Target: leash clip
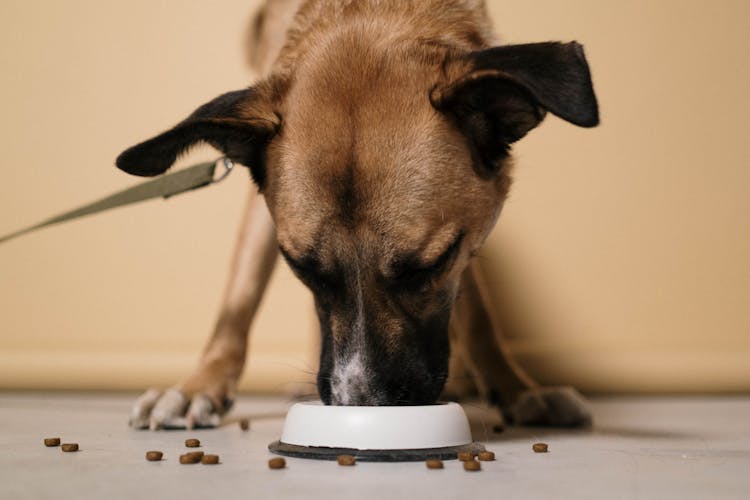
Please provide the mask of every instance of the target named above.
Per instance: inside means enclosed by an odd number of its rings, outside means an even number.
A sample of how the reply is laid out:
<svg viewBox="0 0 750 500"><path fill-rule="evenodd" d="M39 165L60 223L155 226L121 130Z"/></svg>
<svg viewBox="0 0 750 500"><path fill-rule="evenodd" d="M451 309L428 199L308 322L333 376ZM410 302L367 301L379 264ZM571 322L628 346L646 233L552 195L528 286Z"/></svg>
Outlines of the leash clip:
<svg viewBox="0 0 750 500"><path fill-rule="evenodd" d="M231 172L233 168L234 164L230 159L226 157L221 157L223 158L218 159L216 163L221 162L225 170L221 174L220 176L212 180L212 183L217 183L221 181L228 176Z"/></svg>

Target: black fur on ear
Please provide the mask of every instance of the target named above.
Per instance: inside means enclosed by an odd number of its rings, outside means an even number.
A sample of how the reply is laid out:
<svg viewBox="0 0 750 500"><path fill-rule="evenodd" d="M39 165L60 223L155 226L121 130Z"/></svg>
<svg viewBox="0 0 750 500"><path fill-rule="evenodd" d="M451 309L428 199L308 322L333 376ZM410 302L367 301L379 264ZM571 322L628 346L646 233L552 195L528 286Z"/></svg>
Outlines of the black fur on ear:
<svg viewBox="0 0 750 500"><path fill-rule="evenodd" d="M226 93L201 106L186 119L171 129L124 151L116 160L117 167L130 174L142 176L154 176L164 173L176 160L182 154L195 144L202 141L212 145L233 161L249 167L256 183L262 188L265 177L263 161L265 146L280 128L280 120L278 116L266 110L262 99L255 87Z"/></svg>
<svg viewBox="0 0 750 500"><path fill-rule="evenodd" d="M444 84L435 86L430 93L430 100L435 108L451 117L470 142L475 160L484 170L495 171L500 161L507 156L511 145L540 123L548 111L573 124L584 127L593 127L599 123L598 107L582 45L575 43L546 42L530 44L501 46L474 52L447 63L447 72L452 73L451 64L458 67L458 75Z"/></svg>

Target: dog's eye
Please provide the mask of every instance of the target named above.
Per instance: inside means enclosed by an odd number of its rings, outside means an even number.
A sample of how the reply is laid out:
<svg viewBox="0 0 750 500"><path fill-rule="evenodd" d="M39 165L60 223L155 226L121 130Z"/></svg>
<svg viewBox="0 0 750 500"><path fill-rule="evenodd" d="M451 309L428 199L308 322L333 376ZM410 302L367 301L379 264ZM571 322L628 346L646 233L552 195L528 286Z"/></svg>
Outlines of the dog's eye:
<svg viewBox="0 0 750 500"><path fill-rule="evenodd" d="M412 258L403 259L396 262L393 267L394 270L393 279L397 286L402 286L412 291L421 289L446 269L450 263L458 253L463 236L461 232L449 247L432 263L426 266L421 265Z"/></svg>
<svg viewBox="0 0 750 500"><path fill-rule="evenodd" d="M425 287L429 282L437 273L435 270L428 268L414 268L416 269L404 270L394 277L394 283L398 286L410 291L417 291Z"/></svg>
<svg viewBox="0 0 750 500"><path fill-rule="evenodd" d="M307 275L314 273L317 267L317 263L315 259L311 257L307 257L298 260L292 257L283 247L279 247L280 252L290 267L296 272L300 274Z"/></svg>
<svg viewBox="0 0 750 500"><path fill-rule="evenodd" d="M305 284L312 289L333 289L334 281L332 277L321 271L321 267L319 262L316 257L312 255L308 255L300 259L293 258L281 245L279 248L280 252L290 267L301 280Z"/></svg>

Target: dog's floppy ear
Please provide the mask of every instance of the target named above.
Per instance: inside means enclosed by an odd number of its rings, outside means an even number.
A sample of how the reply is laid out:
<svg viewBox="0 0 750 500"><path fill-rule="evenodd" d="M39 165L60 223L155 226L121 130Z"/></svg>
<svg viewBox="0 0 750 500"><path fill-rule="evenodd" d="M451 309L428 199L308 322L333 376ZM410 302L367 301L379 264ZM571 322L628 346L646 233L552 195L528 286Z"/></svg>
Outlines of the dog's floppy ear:
<svg viewBox="0 0 750 500"><path fill-rule="evenodd" d="M249 167L256 182L261 188L265 177L262 161L265 146L280 127L280 118L270 110L270 106L264 92L258 88L251 88L226 93L201 106L186 119L171 129L124 151L116 160L117 167L130 174L142 176L153 176L163 173L175 162L178 157L194 144L203 141L213 146L233 161Z"/></svg>
<svg viewBox="0 0 750 500"><path fill-rule="evenodd" d="M581 45L575 42L567 43L548 42L529 44L501 46L474 52L446 63L448 81L433 88L429 97L435 108L451 117L470 141L474 155L484 168L495 169L498 161L507 156L510 145L540 123L548 111L573 124L584 127L593 127L599 123L598 107L592 84L588 65Z"/></svg>

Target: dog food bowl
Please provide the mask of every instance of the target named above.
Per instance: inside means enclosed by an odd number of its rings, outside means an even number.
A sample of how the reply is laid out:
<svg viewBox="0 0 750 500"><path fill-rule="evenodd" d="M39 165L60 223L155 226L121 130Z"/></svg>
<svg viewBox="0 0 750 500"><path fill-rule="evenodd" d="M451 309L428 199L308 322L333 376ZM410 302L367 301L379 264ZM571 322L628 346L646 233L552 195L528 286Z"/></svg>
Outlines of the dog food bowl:
<svg viewBox="0 0 750 500"><path fill-rule="evenodd" d="M424 406L328 406L318 402L306 402L294 404L288 412L280 440L269 445L270 451L286 456L335 460L339 454L352 454L362 461L415 461L433 458L444 459L456 458L458 451L478 452L485 448L472 440L468 420L461 406L455 403L442 403Z"/></svg>

